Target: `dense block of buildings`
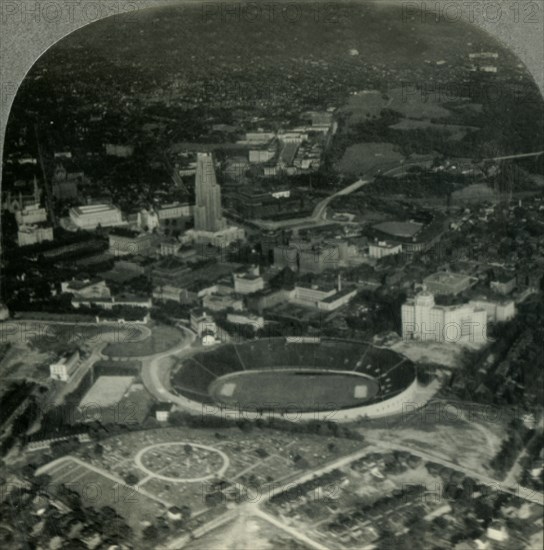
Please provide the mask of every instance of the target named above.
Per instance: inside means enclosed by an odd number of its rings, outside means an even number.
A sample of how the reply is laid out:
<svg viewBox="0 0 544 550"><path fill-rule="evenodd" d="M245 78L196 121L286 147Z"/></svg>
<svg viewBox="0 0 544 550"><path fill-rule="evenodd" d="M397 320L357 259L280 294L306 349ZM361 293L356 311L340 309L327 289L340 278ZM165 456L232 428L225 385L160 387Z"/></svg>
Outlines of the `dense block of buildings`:
<svg viewBox="0 0 544 550"><path fill-rule="evenodd" d="M425 341L446 342L461 342L484 343L487 337L487 311L472 304L449 306L440 306L436 305L432 294L428 292L423 292L402 305L402 336L406 339L413 339Z"/></svg>

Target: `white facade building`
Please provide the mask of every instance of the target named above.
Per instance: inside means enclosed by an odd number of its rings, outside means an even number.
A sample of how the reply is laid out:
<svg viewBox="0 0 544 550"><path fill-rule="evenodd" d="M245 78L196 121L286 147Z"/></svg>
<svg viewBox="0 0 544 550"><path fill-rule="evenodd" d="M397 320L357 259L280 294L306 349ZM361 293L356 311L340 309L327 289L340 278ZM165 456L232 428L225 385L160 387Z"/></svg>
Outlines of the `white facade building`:
<svg viewBox="0 0 544 550"><path fill-rule="evenodd" d="M487 311L470 304L451 306L436 306L433 295L427 292L422 292L413 299L402 305L402 332L403 338L439 342L460 342L485 343L487 335Z"/></svg>
<svg viewBox="0 0 544 550"><path fill-rule="evenodd" d="M402 250L402 245L389 243L385 241L379 241L378 243L369 243L369 257L379 259L390 255L399 254Z"/></svg>
<svg viewBox="0 0 544 550"><path fill-rule="evenodd" d="M516 313L516 309L515 302L512 300L496 301L479 299L469 301L469 304L476 308L485 310L488 317L488 322L502 322L507 321L515 317Z"/></svg>
<svg viewBox="0 0 544 550"><path fill-rule="evenodd" d="M19 226L26 225L31 225L46 222L47 218L47 213L45 208L40 207L39 203L28 205L21 210L16 212L16 220Z"/></svg>
<svg viewBox="0 0 544 550"><path fill-rule="evenodd" d="M260 274L259 266L255 266L246 272L241 274L237 273L233 274L234 284L234 291L239 294L251 294L264 289L264 280Z"/></svg>
<svg viewBox="0 0 544 550"><path fill-rule="evenodd" d="M53 228L49 226L39 225L21 225L18 230L17 236L18 238L18 246L25 246L40 243L46 241L54 241Z"/></svg>
<svg viewBox="0 0 544 550"><path fill-rule="evenodd" d="M264 328L264 317L255 315L248 312L231 312L227 314L227 321L234 324L243 325L247 325L252 326L254 330L256 330Z"/></svg>
<svg viewBox="0 0 544 550"><path fill-rule="evenodd" d="M70 219L75 226L82 229L95 229L99 225L103 227L122 225L124 224L122 217L121 211L117 208L113 206L105 204L95 204L97 205L80 206L71 208L69 212Z"/></svg>

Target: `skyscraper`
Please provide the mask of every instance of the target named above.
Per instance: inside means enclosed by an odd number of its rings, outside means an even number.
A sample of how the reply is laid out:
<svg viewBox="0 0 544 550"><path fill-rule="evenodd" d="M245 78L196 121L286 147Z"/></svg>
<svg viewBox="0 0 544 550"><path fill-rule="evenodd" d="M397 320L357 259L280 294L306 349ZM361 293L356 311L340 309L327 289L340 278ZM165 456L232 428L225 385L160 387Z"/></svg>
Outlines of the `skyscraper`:
<svg viewBox="0 0 544 550"><path fill-rule="evenodd" d="M198 153L195 184L196 201L194 215L194 225L196 231L203 231L215 233L221 231L226 228L226 220L222 217L221 200L221 192L220 187L217 183L215 174L212 153Z"/></svg>

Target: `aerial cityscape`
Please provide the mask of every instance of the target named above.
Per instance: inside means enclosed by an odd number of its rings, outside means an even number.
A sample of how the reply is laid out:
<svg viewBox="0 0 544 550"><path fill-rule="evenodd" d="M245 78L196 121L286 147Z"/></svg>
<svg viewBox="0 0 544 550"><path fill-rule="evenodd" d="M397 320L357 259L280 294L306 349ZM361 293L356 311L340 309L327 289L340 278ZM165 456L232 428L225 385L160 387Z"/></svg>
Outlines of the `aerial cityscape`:
<svg viewBox="0 0 544 550"><path fill-rule="evenodd" d="M2 167L0 250L0 543L8 549L371 550L400 549L510 550L543 548L544 538L544 98L522 62L494 38L466 22L441 20L430 23L397 5L368 2L279 2L257 9L255 3L198 3L143 10L96 21L63 38L38 59L17 92L7 125Z"/></svg>

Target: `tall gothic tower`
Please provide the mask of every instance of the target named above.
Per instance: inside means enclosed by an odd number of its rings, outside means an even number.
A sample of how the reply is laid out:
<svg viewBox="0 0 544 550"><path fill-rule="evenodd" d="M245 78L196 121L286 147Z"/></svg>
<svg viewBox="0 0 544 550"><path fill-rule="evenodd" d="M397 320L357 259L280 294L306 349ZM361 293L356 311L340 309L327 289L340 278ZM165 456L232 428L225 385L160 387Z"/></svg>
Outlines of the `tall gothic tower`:
<svg viewBox="0 0 544 550"><path fill-rule="evenodd" d="M194 226L196 231L218 232L226 228L226 220L222 217L221 198L221 192L220 187L217 183L214 168L212 153L198 153L197 158L197 162L195 184L196 201L194 215Z"/></svg>

